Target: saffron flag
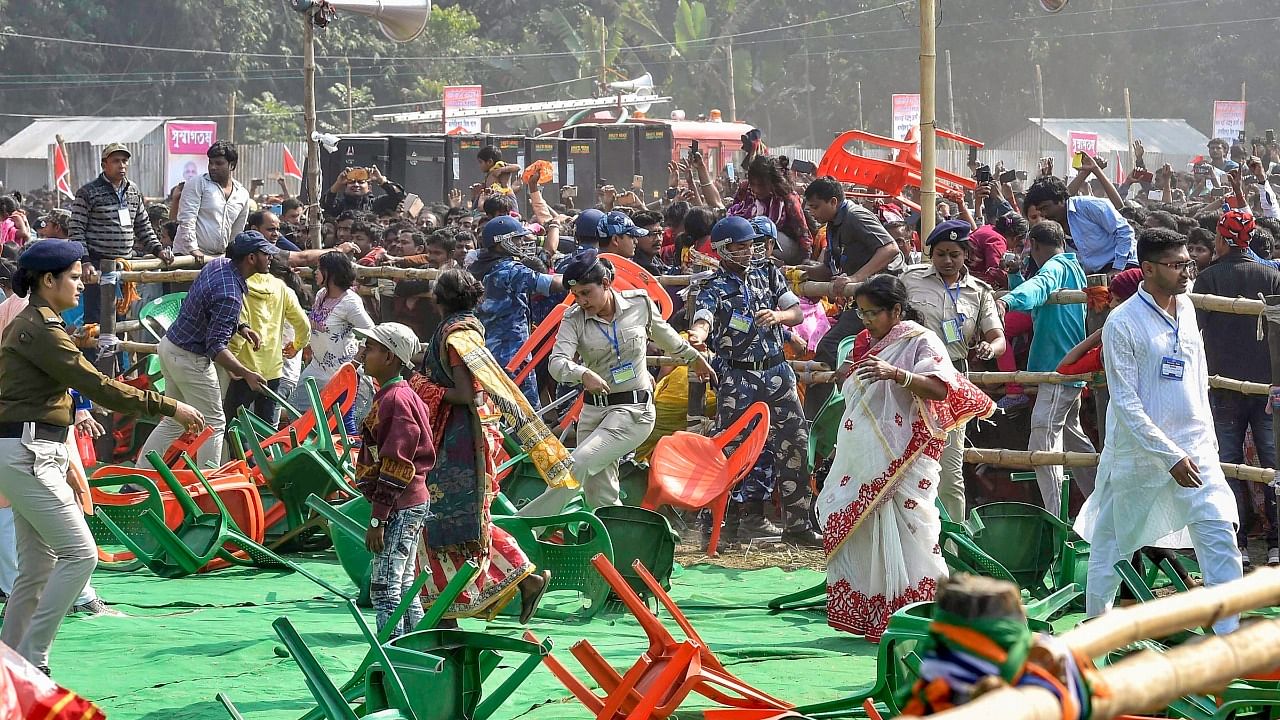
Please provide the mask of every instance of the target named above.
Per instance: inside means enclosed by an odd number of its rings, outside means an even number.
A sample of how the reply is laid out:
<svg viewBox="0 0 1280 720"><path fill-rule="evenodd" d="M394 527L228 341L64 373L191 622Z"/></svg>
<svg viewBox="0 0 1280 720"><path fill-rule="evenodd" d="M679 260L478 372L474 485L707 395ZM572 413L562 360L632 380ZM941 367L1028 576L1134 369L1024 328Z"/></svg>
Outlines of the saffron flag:
<svg viewBox="0 0 1280 720"><path fill-rule="evenodd" d="M71 188L70 181L70 172L68 163L61 144L55 142L54 159L54 173L56 190L70 199L74 200L75 196Z"/></svg>
<svg viewBox="0 0 1280 720"><path fill-rule="evenodd" d="M303 178L303 174L287 146L283 150L283 175L286 177L291 177L301 181Z"/></svg>

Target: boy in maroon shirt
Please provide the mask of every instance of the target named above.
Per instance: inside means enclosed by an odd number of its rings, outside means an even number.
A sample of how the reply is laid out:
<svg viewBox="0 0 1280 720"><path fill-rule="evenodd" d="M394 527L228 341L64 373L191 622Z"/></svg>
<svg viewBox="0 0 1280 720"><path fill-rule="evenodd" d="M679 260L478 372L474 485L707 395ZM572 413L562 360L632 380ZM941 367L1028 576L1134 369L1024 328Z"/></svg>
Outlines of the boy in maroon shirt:
<svg viewBox="0 0 1280 720"><path fill-rule="evenodd" d="M368 330L356 329L356 334L366 339L361 355L366 373L379 383L379 389L360 428L363 444L356 464L356 486L372 504L372 515L366 535L366 547L375 554L370 582L370 596L376 612L378 629L382 629L414 579L416 549L431 502L425 479L435 460L428 408L402 377L420 346L415 334L403 324L388 322ZM411 631L424 614L417 598L390 636L394 638Z"/></svg>

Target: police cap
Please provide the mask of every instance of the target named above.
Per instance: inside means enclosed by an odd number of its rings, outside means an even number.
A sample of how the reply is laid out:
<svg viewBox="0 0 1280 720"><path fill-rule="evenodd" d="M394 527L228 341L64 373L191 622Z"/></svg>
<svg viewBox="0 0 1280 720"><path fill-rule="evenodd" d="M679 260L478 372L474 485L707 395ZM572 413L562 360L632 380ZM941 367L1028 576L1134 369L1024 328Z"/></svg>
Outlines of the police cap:
<svg viewBox="0 0 1280 720"><path fill-rule="evenodd" d="M83 258L85 254L84 246L79 242L60 239L44 239L28 245L18 257L18 266L32 272L60 272Z"/></svg>

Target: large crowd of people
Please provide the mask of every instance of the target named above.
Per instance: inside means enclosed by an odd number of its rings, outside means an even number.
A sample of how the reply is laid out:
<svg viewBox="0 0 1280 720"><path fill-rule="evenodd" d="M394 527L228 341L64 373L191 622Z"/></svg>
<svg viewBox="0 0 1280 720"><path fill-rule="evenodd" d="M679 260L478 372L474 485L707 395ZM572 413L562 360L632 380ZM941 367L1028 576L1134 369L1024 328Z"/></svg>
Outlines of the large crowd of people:
<svg viewBox="0 0 1280 720"><path fill-rule="evenodd" d="M346 362L359 362L358 397L344 422L362 444L355 480L375 508L366 544L376 554L374 602L381 625L411 580L414 554L434 571L425 595L434 596L469 559L482 569L447 617L489 617L519 593L525 620L535 609L548 579L489 518L504 432L519 443L550 487L524 511L549 516L581 493L588 508L620 504L619 465L682 426L691 387L702 390L716 429L728 427L756 402L769 407L768 437L753 469L733 488L721 538L728 546L764 539L826 551L830 623L874 640L899 606L931 596L945 570L939 545L940 516L965 517L965 428L977 418L1029 414L1028 450L1091 452L1104 439L1100 468L1074 468L1096 556L1125 558L1147 546L1195 548L1209 585L1239 576L1250 532L1266 529L1268 564L1280 564L1274 492L1267 486L1260 516L1247 483L1223 478L1216 461L1241 462L1251 446L1264 467L1276 465L1268 398L1208 387L1207 375L1271 384L1266 342L1254 317L1193 308L1185 292L1248 297L1279 293L1280 210L1272 184L1280 149L1211 142L1202 168L1145 172L1138 144L1130 181L1116 188L1101 162L1083 155L1073 177L1061 178L1044 162L1029 182L991 180L918 209L916 196L873 200L836 178L797 174L785 158L766 155L756 134L743 137L742 181L718 175L696 151L668 165L667 193L602 186L591 199L545 192L545 168L514 166L491 146L479 153L486 181L434 205L406 204L406 190L375 168L346 168L311 209L296 197L253 193L236 178L237 148L221 140L208 149L208 171L158 199L145 199L130 177L130 150L117 143L102 150L102 174L79 189L66 209L37 207L47 195L0 197L0 277L12 277L0 317L11 319L0 350L0 442L8 442L0 488L13 507L0 513L0 587L11 596L2 640L42 667L60 617L75 605L93 567L91 537L63 479L69 458L59 451L74 420L70 388L104 407L165 416L142 450L163 450L186 431L208 424L218 440L241 407L278 424L277 396L306 410L305 378L325 384ZM84 362L62 325L90 325L99 319L103 262L154 256L168 266L177 254L203 260L195 282L120 287L119 318L135 317L140 303L180 289L188 293L158 347L165 393L125 391ZM1080 372L1106 355L1111 407L1103 428L1081 413L1085 382L1047 382L979 390L965 375L979 369ZM1083 290L1089 274L1111 275L1113 320L1088 336L1085 305L1052 302L1058 290ZM531 334L570 296L547 360L519 379L507 372ZM835 396L843 400L834 454L809 467L808 436L817 414ZM618 278L632 264L653 275L696 275L691 289L623 289ZM538 411L579 390L585 398L571 450L547 426L566 406ZM1035 472L1042 506L1058 514L1066 475L1060 466L1040 465ZM1119 582L1109 568L1090 573L1090 613L1105 610ZM361 267L434 268L431 280L363 278ZM801 383L792 360L818 360L835 371L835 383ZM199 463L218 464L224 447L217 439L200 448ZM805 282L830 282L829 297L805 297ZM653 354L674 357L675 367L649 367ZM86 401L74 422L97 425ZM665 321L652 292L677 309ZM934 213L934 229L921 237L922 213ZM312 236L307 211L323 214Z"/></svg>

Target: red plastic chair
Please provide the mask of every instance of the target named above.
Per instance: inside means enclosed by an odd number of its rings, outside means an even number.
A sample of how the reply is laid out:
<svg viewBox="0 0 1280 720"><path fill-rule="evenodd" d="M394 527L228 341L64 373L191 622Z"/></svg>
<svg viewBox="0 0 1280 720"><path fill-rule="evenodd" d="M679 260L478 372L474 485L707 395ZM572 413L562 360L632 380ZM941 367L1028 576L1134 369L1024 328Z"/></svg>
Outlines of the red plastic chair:
<svg viewBox="0 0 1280 720"><path fill-rule="evenodd" d="M840 181L874 189L887 194L901 195L906 186L921 187L921 163L916 150L915 130L911 129L904 141L855 130L847 131L841 134L830 144L816 170L819 175L830 175ZM954 174L939 168L936 172L938 191L945 194L955 194L976 188L976 182L970 178ZM891 161L865 157L848 151L845 147L854 141L885 147L897 152ZM939 129L938 136L976 147L983 147L981 142Z"/></svg>
<svg viewBox="0 0 1280 720"><path fill-rule="evenodd" d="M689 694L695 692L719 705L745 712L742 718L781 717L794 705L755 689L728 672L706 645L672 599L638 559L631 567L680 627L686 639L678 642L604 555L596 555L591 561L645 632L650 645L625 674L620 676L585 639L574 644L570 651L604 691L605 697L594 694L549 653L543 660L551 671L599 720L638 720L670 717ZM525 638L537 643L536 637L526 632Z"/></svg>
<svg viewBox="0 0 1280 720"><path fill-rule="evenodd" d="M712 531L707 551L709 556L716 556L721 527L731 489L751 470L763 449L770 428L770 414L766 403L758 402L749 407L730 427L711 438L684 431L678 431L658 441L651 456L648 490L641 506L646 509L654 510L663 505L692 510L707 508L712 512ZM732 454L726 456L725 448L746 431L746 436Z"/></svg>
<svg viewBox="0 0 1280 720"><path fill-rule="evenodd" d="M550 352L554 346L555 336L564 313L573 303L571 293L541 321L505 367L514 377L514 381L518 386ZM600 256L612 261L616 274L613 286L620 290L644 289L655 302L664 320L669 319L674 311L673 301L655 277L632 261L612 253L606 253Z"/></svg>

